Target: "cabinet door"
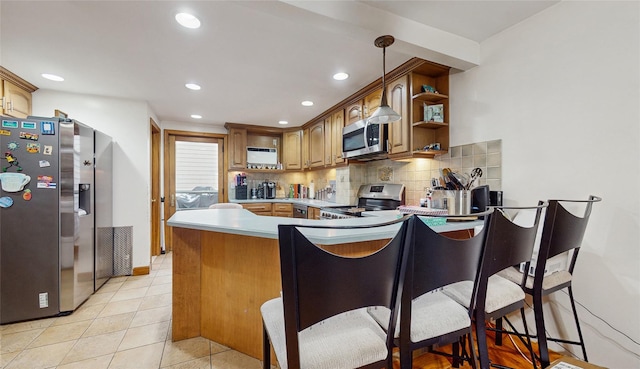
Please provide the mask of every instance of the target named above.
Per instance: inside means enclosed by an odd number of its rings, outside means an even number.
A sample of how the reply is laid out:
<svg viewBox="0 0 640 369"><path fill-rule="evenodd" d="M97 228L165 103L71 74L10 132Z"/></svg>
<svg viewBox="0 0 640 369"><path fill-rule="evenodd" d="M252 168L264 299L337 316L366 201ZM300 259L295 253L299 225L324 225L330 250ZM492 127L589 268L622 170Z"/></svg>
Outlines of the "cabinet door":
<svg viewBox="0 0 640 369"><path fill-rule="evenodd" d="M229 169L246 169L247 163L247 153L246 149L247 145L247 129L230 128L229 131Z"/></svg>
<svg viewBox="0 0 640 369"><path fill-rule="evenodd" d="M265 215L270 216L272 213L272 203L243 203L242 205L244 209L248 210L258 215Z"/></svg>
<svg viewBox="0 0 640 369"><path fill-rule="evenodd" d="M5 80L3 83L3 114L6 115L18 118L25 118L30 115L31 115L32 97L31 93L17 86L10 82Z"/></svg>
<svg viewBox="0 0 640 369"><path fill-rule="evenodd" d="M309 145L310 167L324 166L324 120L320 120L313 125L309 129Z"/></svg>
<svg viewBox="0 0 640 369"><path fill-rule="evenodd" d="M332 148L333 164L339 164L344 163L344 159L342 157L342 130L344 126L344 110L340 110L332 115Z"/></svg>
<svg viewBox="0 0 640 369"><path fill-rule="evenodd" d="M390 107L401 116L401 120L389 124L389 149L391 154L405 153L411 151L411 125L409 113L408 77L408 76L404 76L390 83L387 87L388 102Z"/></svg>
<svg viewBox="0 0 640 369"><path fill-rule="evenodd" d="M380 88L364 98L364 105L363 112L364 118L370 117L380 105L380 102L382 94L382 89Z"/></svg>
<svg viewBox="0 0 640 369"><path fill-rule="evenodd" d="M363 119L363 101L361 100L359 101L346 107L346 112L345 125L348 125L356 122Z"/></svg>
<svg viewBox="0 0 640 369"><path fill-rule="evenodd" d="M320 208L312 207L308 207L307 218L310 219L320 220Z"/></svg>
<svg viewBox="0 0 640 369"><path fill-rule="evenodd" d="M332 115L324 119L324 164L328 166L333 165L332 156L333 153L332 148L332 141L333 143L332 135L333 131L332 126Z"/></svg>
<svg viewBox="0 0 640 369"><path fill-rule="evenodd" d="M306 169L310 167L310 137L309 133L310 131L308 128L303 130L302 135L302 166Z"/></svg>
<svg viewBox="0 0 640 369"><path fill-rule="evenodd" d="M288 203L284 204L284 203L277 204L279 203L274 203L272 207L273 215L273 216L284 217L293 217L293 211L292 204Z"/></svg>
<svg viewBox="0 0 640 369"><path fill-rule="evenodd" d="M286 132L283 135L283 159L284 169L293 170L298 170L302 169L302 160L301 156L302 142L302 133L301 129L296 131Z"/></svg>

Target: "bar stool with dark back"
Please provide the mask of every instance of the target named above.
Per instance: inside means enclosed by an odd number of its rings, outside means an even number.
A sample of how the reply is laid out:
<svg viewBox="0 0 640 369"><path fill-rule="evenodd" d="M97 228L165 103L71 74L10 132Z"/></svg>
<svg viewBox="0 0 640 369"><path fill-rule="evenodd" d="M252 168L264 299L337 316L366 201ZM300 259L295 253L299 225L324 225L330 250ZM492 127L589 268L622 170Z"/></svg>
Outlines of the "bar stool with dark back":
<svg viewBox="0 0 640 369"><path fill-rule="evenodd" d="M589 219L593 203L601 201L598 196L591 196L586 200L549 200L549 205L546 211L541 240L533 276L528 276L515 268L508 268L500 274L506 278L520 284L525 293L533 297L534 310L541 366L545 367L549 365L548 341L572 344L581 346L584 359L587 362L587 355L574 300L572 289L573 272ZM567 288L577 330L579 341L548 337L545 326L542 297ZM569 267L554 271L548 271L551 259L565 253L570 253L570 260L567 264ZM565 207L572 204L585 206L582 217L574 215Z"/></svg>
<svg viewBox="0 0 640 369"><path fill-rule="evenodd" d="M261 307L263 322L263 368L270 369L270 343L272 344L281 369L320 368L345 368L392 369L392 356L393 338L367 312L365 308L371 306L383 306L391 311L390 318L384 326L389 331L394 332L399 304L399 294L402 290L402 279L408 256L405 238L410 225L409 215L387 223L347 227L342 226L278 225L282 286L282 296L265 302ZM392 239L379 250L364 256L346 257L325 251L310 240L320 232L360 234L373 228L378 228L373 231Z"/></svg>
<svg viewBox="0 0 640 369"><path fill-rule="evenodd" d="M486 320L505 318L507 314L521 310L525 333L520 339L526 344L532 358L534 368L536 368L534 355L524 315L525 295L519 285L497 275L502 270L524 262L528 268L532 253L542 210L547 207L547 203L539 202L538 206L526 207L496 207L488 226L484 251L476 285L476 294L474 315L481 369L487 369L491 366L503 367L489 361L486 331ZM464 285L457 284L444 288L443 292L464 306L468 306L473 299L473 291L468 284ZM535 218L531 227L524 227L513 223L505 212L513 210L522 211L535 210ZM525 342L523 336L527 338Z"/></svg>
<svg viewBox="0 0 640 369"><path fill-rule="evenodd" d="M472 302L467 306L463 306L441 292L442 287L456 283L466 283L474 291L473 285L477 275L485 242L485 234L493 208L475 215L484 219L482 230L476 233L473 237L465 239L454 239L438 233L429 225L429 221L439 220L439 218L455 219L462 216L440 216L436 218L414 217L412 230L407 237L407 241L410 245L410 251L401 300L401 311L395 334L395 343L400 349L400 361L402 369L412 369L412 351L424 347L429 347L433 353L446 355L453 358L453 366L458 367L460 359L469 361L472 367L476 369L476 358L472 335L471 314L473 310ZM388 322L389 310L381 308L370 308L369 312L380 323ZM440 347L453 343L452 354L433 350L434 345ZM464 343L468 342L468 352Z"/></svg>

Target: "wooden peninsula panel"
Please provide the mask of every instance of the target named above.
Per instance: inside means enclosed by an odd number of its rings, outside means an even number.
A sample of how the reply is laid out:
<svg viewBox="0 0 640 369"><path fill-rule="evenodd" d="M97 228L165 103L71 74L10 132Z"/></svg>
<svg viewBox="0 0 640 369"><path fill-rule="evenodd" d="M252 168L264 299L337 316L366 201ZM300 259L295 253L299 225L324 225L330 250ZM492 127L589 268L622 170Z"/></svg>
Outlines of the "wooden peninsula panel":
<svg viewBox="0 0 640 369"><path fill-rule="evenodd" d="M203 280L201 299L202 312L201 317L201 335L216 342L235 349L256 358L262 358L262 319L259 307L266 301L279 296L281 290L278 240L211 232L204 232L202 240L202 264L201 271Z"/></svg>
<svg viewBox="0 0 640 369"><path fill-rule="evenodd" d="M201 313L200 292L201 288L200 281L200 274L201 257L200 253L201 245L200 238L201 232L195 230L173 227L173 238L172 242L174 246L173 252L172 323L172 340L178 340L200 336L200 317Z"/></svg>
<svg viewBox="0 0 640 369"><path fill-rule="evenodd" d="M281 290L278 240L274 239L174 227L173 261L173 308L172 339L176 341L193 337L201 336L261 360L262 356L262 320L259 307L266 301L279 296ZM330 252L346 256L358 256L370 253L381 248L389 240L376 240L355 243L321 246Z"/></svg>

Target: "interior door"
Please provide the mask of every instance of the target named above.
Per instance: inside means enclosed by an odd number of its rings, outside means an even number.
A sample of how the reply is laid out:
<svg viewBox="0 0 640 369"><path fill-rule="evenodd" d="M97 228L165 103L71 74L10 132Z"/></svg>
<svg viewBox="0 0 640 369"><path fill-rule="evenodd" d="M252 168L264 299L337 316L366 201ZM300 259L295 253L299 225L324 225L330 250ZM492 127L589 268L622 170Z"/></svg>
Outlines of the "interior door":
<svg viewBox="0 0 640 369"><path fill-rule="evenodd" d="M171 228L165 224L176 211L185 211L208 208L212 204L220 202L226 202L228 197L225 190L227 180L224 151L225 135L180 131L165 130L165 140L164 189L165 199L164 208L165 230L165 251L172 251L172 241Z"/></svg>
<svg viewBox="0 0 640 369"><path fill-rule="evenodd" d="M161 239L160 235L162 222L161 215L160 180L160 160L161 138L161 131L157 124L150 118L151 140L151 210L151 233L150 237L151 243L151 256L158 256L161 252Z"/></svg>

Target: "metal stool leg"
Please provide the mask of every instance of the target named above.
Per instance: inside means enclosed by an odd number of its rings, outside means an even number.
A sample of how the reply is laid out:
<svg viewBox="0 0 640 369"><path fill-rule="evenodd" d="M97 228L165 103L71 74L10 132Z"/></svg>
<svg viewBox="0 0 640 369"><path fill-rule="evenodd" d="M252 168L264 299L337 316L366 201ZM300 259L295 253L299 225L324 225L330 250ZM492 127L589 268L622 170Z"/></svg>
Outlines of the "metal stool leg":
<svg viewBox="0 0 640 369"><path fill-rule="evenodd" d="M549 359L548 344L545 327L542 303L542 298L541 294L534 294L533 299L534 311L539 352L540 356L540 364L542 368L548 367L550 363Z"/></svg>
<svg viewBox="0 0 640 369"><path fill-rule="evenodd" d="M530 335L529 334L528 327L525 314L524 307L520 309L521 313L521 317L522 319L526 337L527 337L527 345L532 361L533 369L537 369L536 362L536 356L533 350L533 348Z"/></svg>
<svg viewBox="0 0 640 369"><path fill-rule="evenodd" d="M270 363L270 342L268 334L263 324L263 369L270 369L271 364Z"/></svg>
<svg viewBox="0 0 640 369"><path fill-rule="evenodd" d="M588 360L585 346L577 312L574 300L571 286L569 286L568 289L571 304L574 316L575 322L579 337L580 343L581 349L582 347L583 356L585 361L588 362Z"/></svg>

